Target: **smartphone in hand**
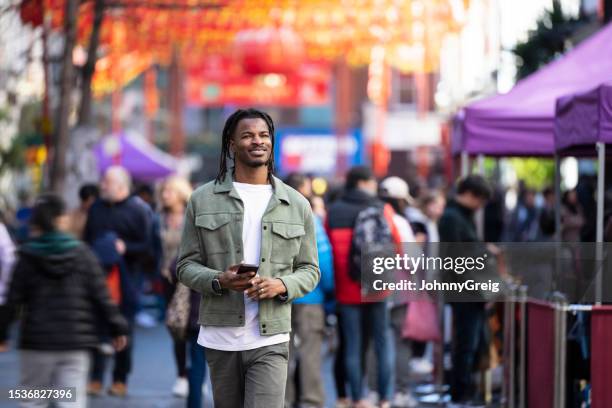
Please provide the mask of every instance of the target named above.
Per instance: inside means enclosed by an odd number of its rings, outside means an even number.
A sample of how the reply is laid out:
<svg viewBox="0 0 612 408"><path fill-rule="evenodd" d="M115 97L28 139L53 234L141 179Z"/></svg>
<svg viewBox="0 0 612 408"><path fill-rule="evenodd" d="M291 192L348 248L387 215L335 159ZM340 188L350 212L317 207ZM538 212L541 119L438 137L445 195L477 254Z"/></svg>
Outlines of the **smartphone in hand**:
<svg viewBox="0 0 612 408"><path fill-rule="evenodd" d="M238 268L236 273L240 275L240 274L244 274L249 272L253 272L257 273L258 269L258 265L248 264L240 264L240 266Z"/></svg>

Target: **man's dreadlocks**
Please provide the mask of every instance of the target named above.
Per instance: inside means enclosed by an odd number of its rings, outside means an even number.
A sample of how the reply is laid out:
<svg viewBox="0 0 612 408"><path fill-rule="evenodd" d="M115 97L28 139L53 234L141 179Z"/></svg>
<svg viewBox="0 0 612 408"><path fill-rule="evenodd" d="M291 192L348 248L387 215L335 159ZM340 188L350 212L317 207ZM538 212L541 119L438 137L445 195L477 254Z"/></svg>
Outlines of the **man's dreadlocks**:
<svg viewBox="0 0 612 408"><path fill-rule="evenodd" d="M240 121L244 119L258 118L264 120L266 123L271 137L272 149L270 154L270 158L268 162L268 177L271 182L271 177L274 171L274 124L271 118L267 113L254 109L239 109L232 114L226 121L222 133L222 147L219 170L214 183L222 183L227 173L227 159L230 158L230 141Z"/></svg>

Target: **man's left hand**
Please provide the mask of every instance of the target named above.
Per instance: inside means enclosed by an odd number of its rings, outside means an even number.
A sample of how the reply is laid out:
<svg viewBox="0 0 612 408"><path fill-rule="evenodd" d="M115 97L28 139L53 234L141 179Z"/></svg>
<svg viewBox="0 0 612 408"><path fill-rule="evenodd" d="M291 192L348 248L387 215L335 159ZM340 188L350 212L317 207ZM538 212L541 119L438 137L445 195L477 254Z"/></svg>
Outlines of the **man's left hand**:
<svg viewBox="0 0 612 408"><path fill-rule="evenodd" d="M255 300L267 299L277 297L275 296L286 294L287 290L281 279L256 276L250 281L252 286L246 291L249 298Z"/></svg>
<svg viewBox="0 0 612 408"><path fill-rule="evenodd" d="M124 255L126 251L126 245L124 241L120 239L117 239L115 242L115 246L116 250L120 255Z"/></svg>

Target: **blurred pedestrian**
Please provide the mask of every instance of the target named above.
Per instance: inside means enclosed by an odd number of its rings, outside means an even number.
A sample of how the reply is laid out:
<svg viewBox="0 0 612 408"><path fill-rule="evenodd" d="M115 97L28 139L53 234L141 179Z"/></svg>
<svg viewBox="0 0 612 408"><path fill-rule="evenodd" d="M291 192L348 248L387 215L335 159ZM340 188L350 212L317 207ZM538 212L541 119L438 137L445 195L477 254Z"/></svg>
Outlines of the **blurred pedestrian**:
<svg viewBox="0 0 612 408"><path fill-rule="evenodd" d="M177 283L172 268L178 255L178 250L180 243L186 205L192 192L191 186L186 179L176 176L171 176L163 181L160 187L160 199L161 209L160 216L161 240L163 249L162 256L161 274L163 278L164 290L167 303L171 309L167 310L169 322L168 328L172 338L175 362L177 367L177 378L172 389L173 395L181 397L187 397L189 390L189 386L187 378L187 325L189 313L189 307L190 289L181 283Z"/></svg>
<svg viewBox="0 0 612 408"><path fill-rule="evenodd" d="M594 174L580 174L575 189L577 203L582 214L596 214L596 204L597 176ZM583 223L580 234L580 239L575 242L594 242L596 239L596 216L588 217L583 217Z"/></svg>
<svg viewBox="0 0 612 408"><path fill-rule="evenodd" d="M485 206L484 211L484 241L488 243L493 243L502 241L504 236L505 221L506 215L505 192L501 187L498 186L492 189L492 196Z"/></svg>
<svg viewBox="0 0 612 408"><path fill-rule="evenodd" d="M585 223L585 220L582 209L578 201L576 190L572 189L564 192L562 196L561 211L561 238L562 242L580 242L581 238L581 231Z"/></svg>
<svg viewBox="0 0 612 408"><path fill-rule="evenodd" d="M26 189L23 189L18 192L19 205L15 213L15 239L18 244L21 244L29 239L30 219L32 211L32 203L33 195L31 191Z"/></svg>
<svg viewBox="0 0 612 408"><path fill-rule="evenodd" d="M556 221L555 216L556 212L555 205L555 193L553 187L547 187L542 191L543 199L543 205L539 215L540 234L539 241L553 241L556 230Z"/></svg>
<svg viewBox="0 0 612 408"><path fill-rule="evenodd" d="M357 218L364 210L376 209L378 214L383 212L383 204L377 197L377 182L371 170L364 166L356 166L349 171L346 178L345 191L339 200L335 201L329 206L327 223L329 236L333 251L337 308L341 331L339 352L344 362L345 374L348 380L352 402L358 408L371 406L363 394L364 353L370 338L374 339L377 362L378 390L382 406L388 406L392 390L391 386L392 366L389 339L389 313L385 300L371 303L362 303L360 268L352 263L354 232ZM340 405L350 403L339 392Z"/></svg>
<svg viewBox="0 0 612 408"><path fill-rule="evenodd" d="M411 350L412 342L408 339L403 337L403 329L410 300L406 294L401 292L394 298L390 320L394 335L395 353L395 394L393 400L393 407L416 407L418 403L410 391L409 376L410 376ZM410 194L409 185L399 177L388 177L381 182L380 189L380 196L383 201L390 205L393 210L393 221L399 233L402 244L415 243L415 236L412 228L405 215L414 201ZM409 271L396 271L396 280L408 279ZM405 248L409 253L411 248Z"/></svg>
<svg viewBox="0 0 612 408"><path fill-rule="evenodd" d="M325 397L321 371L322 360L321 353L324 336L325 322L324 301L333 295L334 287L332 254L328 236L325 231L321 218L316 213L314 218L317 249L321 275L320 282L314 290L305 296L294 301L292 309L292 331L290 343L286 397L286 407L314 407L323 408L325 401ZM291 173L284 182L299 192L308 199L312 198L312 190L310 186L310 180L304 175L297 173ZM295 391L296 376L298 380L298 386L299 394Z"/></svg>
<svg viewBox="0 0 612 408"><path fill-rule="evenodd" d="M198 339L200 330L199 319L199 308L201 300L201 294L191 289L189 289L189 315L186 338L188 339L189 358L188 379L188 387L187 408L201 408L202 404L207 365L205 357L205 350L203 346L198 343ZM172 268L176 281L176 261Z"/></svg>
<svg viewBox="0 0 612 408"><path fill-rule="evenodd" d="M444 211L446 200L443 194L438 191L424 191L419 198L415 206L411 206L407 208L406 213L414 233L416 242L423 244L423 252L428 256L438 256L439 252L438 244L440 241L438 227L438 223ZM410 370L413 374L422 375L430 374L433 370L433 365L431 361L425 357L427 343L418 341L412 341L411 347L412 353L412 357L410 361Z"/></svg>
<svg viewBox="0 0 612 408"><path fill-rule="evenodd" d="M8 321L10 316L10 309L7 303L7 299L9 287L13 271L13 266L16 260L15 253L15 246L9 234L8 230L4 221L3 215L0 211L0 351L6 351L6 345Z"/></svg>
<svg viewBox="0 0 612 408"><path fill-rule="evenodd" d="M291 302L315 289L319 279L319 274L313 214L306 199L274 176L274 124L269 114L253 109L235 111L225 122L222 137L222 153L217 178L196 190L188 203L178 262L179 281L202 294L199 321L201 325L198 343L205 346L213 390L215 408L250 406L280 408L284 406L291 323ZM248 264L241 268L241 262Z"/></svg>
<svg viewBox="0 0 612 408"><path fill-rule="evenodd" d="M116 349L121 350L126 346L128 329L127 323L111 300L106 285L104 275L94 254L82 243L67 233L68 219L63 200L55 194L43 194L35 203L31 218L31 239L21 247L10 289L8 300L13 310L21 308L20 342L21 386L36 389L76 388L76 403L56 402L54 406L87 407L86 387L90 360L89 350L97 346L99 339L99 328L101 320L106 324ZM50 400L30 400L22 403L24 407L44 407Z"/></svg>
<svg viewBox="0 0 612 408"><path fill-rule="evenodd" d="M417 242L422 242L435 243L439 242L438 222L442 215L446 204L446 200L443 194L438 191L426 191L421 194L414 206L407 207L405 213L412 228ZM416 238L418 234L421 238Z"/></svg>
<svg viewBox="0 0 612 408"><path fill-rule="evenodd" d="M311 206L314 214L318 216L320 220L325 220L327 216L325 203L324 199L320 196L316 195L311 195L310 200Z"/></svg>
<svg viewBox="0 0 612 408"><path fill-rule="evenodd" d="M472 402L475 395L475 391L472 378L477 362L477 355L481 347L487 324L486 319L485 304L481 302L458 302L452 304L454 329L453 333L452 365L450 391L453 404L464 404ZM485 179L478 175L471 175L460 180L458 184L455 197L449 200L439 224L440 241L445 243L450 242L479 242L474 219L475 212L484 206L491 195L491 190Z"/></svg>
<svg viewBox="0 0 612 408"><path fill-rule="evenodd" d="M84 184L79 190L79 196L80 202L79 206L69 213L70 224L69 229L70 233L79 239L83 239L86 222L89 209L99 197L99 187L95 184Z"/></svg>
<svg viewBox="0 0 612 408"><path fill-rule="evenodd" d="M131 177L123 167L114 166L107 169L100 184L101 198L93 204L89 212L84 235L86 242L91 245L107 273L107 280L118 281L120 286L120 294L119 299L121 312L128 322L131 336L135 315L139 302L139 295L137 287L138 277L142 272L142 262L150 253L151 220L147 211L140 200L130 196ZM115 361L112 378L113 383L109 391L113 396L125 396L127 392L127 380L132 364L132 341L126 348L115 355ZM95 352L93 361L92 380L88 388L91 395L101 395L102 385L107 358L100 352Z"/></svg>
<svg viewBox="0 0 612 408"><path fill-rule="evenodd" d="M137 185L135 189L133 197L136 202L141 204L145 209L151 224L148 249L142 257L140 270L136 277L138 297L138 301L135 319L136 324L144 328L151 328L157 326L157 319L149 312L145 311L143 301L147 296L155 298L155 282L159 282L161 275L161 268L163 253L161 234L161 220L160 215L156 210L157 206L155 193L153 187L147 183ZM156 300L161 301L161 297L158 295Z"/></svg>
<svg viewBox="0 0 612 408"><path fill-rule="evenodd" d="M535 191L532 189L525 189L523 192L522 200L518 203L512 216L512 220L510 226L510 239L514 242L531 242L536 241L540 234L539 229L539 212L535 200Z"/></svg>

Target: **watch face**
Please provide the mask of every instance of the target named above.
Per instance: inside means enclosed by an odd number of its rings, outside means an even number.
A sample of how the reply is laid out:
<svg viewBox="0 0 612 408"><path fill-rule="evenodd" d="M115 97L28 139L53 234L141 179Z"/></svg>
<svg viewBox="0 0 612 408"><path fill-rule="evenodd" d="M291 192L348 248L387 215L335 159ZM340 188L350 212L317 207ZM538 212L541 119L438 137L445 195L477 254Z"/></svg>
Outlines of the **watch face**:
<svg viewBox="0 0 612 408"><path fill-rule="evenodd" d="M220 283L218 279L213 279L212 282L212 287L215 292L221 292L221 288Z"/></svg>

